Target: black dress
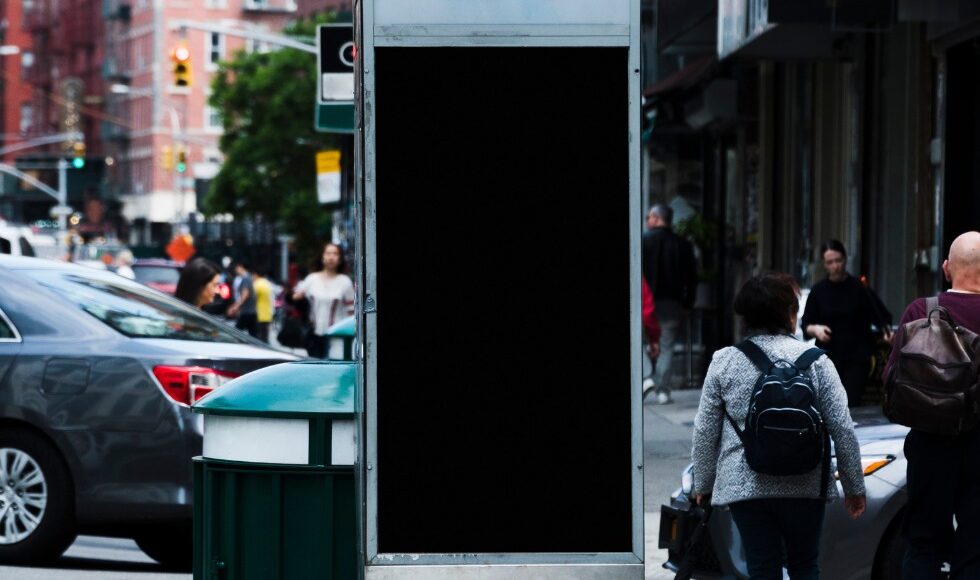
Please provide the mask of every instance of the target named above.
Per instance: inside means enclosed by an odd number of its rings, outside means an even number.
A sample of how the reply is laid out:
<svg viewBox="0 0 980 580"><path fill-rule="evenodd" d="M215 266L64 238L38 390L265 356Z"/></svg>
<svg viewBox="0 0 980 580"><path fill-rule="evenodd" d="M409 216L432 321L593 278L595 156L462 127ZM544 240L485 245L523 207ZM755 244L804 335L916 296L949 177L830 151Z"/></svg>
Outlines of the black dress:
<svg viewBox="0 0 980 580"><path fill-rule="evenodd" d="M834 282L827 278L814 285L808 297L801 323L804 333L809 324L827 325L831 330L831 340L827 342L817 341L816 345L825 350L837 369L848 395L849 406L859 405L870 370L870 361L874 346L874 336L871 328L873 324L880 328L891 323L891 314L873 291L865 286L855 277L848 275L842 281Z"/></svg>

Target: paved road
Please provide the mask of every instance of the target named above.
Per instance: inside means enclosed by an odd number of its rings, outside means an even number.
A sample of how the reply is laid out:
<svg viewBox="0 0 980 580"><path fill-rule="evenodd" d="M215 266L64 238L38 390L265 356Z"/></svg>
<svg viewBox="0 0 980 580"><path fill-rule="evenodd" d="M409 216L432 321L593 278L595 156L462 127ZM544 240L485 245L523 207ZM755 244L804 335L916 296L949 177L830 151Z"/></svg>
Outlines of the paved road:
<svg viewBox="0 0 980 580"><path fill-rule="evenodd" d="M167 580L191 580L191 574L168 571L144 554L132 540L84 536L80 536L64 555L57 562L45 567L22 567L0 566L0 579L9 580Z"/></svg>

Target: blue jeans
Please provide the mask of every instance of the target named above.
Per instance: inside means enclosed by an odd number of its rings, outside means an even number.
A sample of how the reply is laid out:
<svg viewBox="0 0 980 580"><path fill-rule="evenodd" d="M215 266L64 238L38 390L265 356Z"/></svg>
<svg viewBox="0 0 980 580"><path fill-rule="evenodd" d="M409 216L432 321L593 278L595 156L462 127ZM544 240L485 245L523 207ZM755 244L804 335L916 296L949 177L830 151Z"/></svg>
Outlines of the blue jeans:
<svg viewBox="0 0 980 580"><path fill-rule="evenodd" d="M767 498L731 503L730 510L744 545L751 580L781 580L784 555L787 569L792 580L817 580L819 576L818 555L826 502L821 499L789 498Z"/></svg>

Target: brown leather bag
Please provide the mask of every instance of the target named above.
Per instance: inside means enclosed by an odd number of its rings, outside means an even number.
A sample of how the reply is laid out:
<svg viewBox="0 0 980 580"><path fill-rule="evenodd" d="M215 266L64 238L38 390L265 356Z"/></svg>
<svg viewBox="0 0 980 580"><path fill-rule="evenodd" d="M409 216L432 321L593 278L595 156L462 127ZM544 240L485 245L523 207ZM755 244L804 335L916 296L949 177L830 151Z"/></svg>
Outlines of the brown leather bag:
<svg viewBox="0 0 980 580"><path fill-rule="evenodd" d="M929 297L926 301L927 317L904 324L897 360L885 380L884 414L893 422L931 433L953 436L975 427L980 419L980 385L980 336L957 324L946 308L939 306L937 297Z"/></svg>

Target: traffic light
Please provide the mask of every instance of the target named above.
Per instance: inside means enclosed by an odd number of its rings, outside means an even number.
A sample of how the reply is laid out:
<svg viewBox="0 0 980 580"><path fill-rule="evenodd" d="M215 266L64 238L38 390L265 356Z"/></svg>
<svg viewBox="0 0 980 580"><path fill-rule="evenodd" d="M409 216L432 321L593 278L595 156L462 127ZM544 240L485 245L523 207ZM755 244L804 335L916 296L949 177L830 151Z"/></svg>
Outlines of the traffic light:
<svg viewBox="0 0 980 580"><path fill-rule="evenodd" d="M86 147L84 142L80 141L75 141L72 146L72 166L76 169L80 169L84 168L85 164Z"/></svg>
<svg viewBox="0 0 980 580"><path fill-rule="evenodd" d="M166 171L170 171L173 167L173 150L171 146L163 146L161 152L161 168Z"/></svg>
<svg viewBox="0 0 980 580"><path fill-rule="evenodd" d="M185 147L181 145L178 145L176 151L176 169L178 173L184 173L187 168L187 152Z"/></svg>
<svg viewBox="0 0 980 580"><path fill-rule="evenodd" d="M189 48L185 45L181 44L174 49L171 54L172 67L174 78L174 85L178 87L190 87L192 83L191 58L191 54Z"/></svg>

